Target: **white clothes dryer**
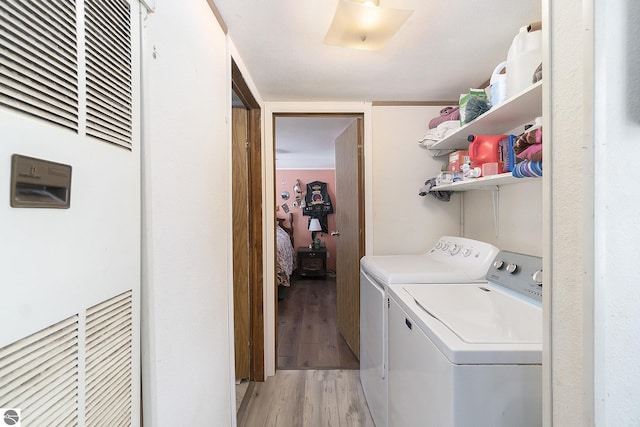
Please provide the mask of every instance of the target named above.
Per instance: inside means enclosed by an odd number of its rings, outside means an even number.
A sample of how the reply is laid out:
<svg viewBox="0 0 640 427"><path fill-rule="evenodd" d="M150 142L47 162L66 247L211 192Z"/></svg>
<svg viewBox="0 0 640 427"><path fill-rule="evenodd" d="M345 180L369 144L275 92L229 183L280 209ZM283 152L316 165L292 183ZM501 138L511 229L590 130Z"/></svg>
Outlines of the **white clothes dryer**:
<svg viewBox="0 0 640 427"><path fill-rule="evenodd" d="M425 426L430 427L537 427L542 425L542 309L542 262L540 258L503 251L499 253L487 275L487 283L453 285L449 284L410 284L390 285L389 332L389 424L395 427Z"/></svg>
<svg viewBox="0 0 640 427"><path fill-rule="evenodd" d="M389 307L388 286L392 284L417 283L443 283L478 282L483 281L491 263L499 251L495 246L481 241L459 237L443 236L427 253L416 255L400 255L366 256L361 259L360 280L360 377L366 399L372 416L377 427L386 427L388 423L388 366L387 359L388 351L387 340L388 336L387 315Z"/></svg>

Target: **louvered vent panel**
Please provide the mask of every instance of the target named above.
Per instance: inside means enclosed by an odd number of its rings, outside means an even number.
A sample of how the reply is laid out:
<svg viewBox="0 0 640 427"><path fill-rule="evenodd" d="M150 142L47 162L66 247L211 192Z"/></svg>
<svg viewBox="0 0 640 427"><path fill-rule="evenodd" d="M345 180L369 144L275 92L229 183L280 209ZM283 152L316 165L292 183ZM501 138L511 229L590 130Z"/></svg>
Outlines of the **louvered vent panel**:
<svg viewBox="0 0 640 427"><path fill-rule="evenodd" d="M113 425L123 426L131 424L132 406L132 292L129 291L104 302L87 310L86 341L86 426Z"/></svg>
<svg viewBox="0 0 640 427"><path fill-rule="evenodd" d="M70 0L41 1L37 0L0 0L0 105L65 127L77 131L78 127L78 80L75 2Z"/></svg>
<svg viewBox="0 0 640 427"><path fill-rule="evenodd" d="M22 426L69 426L78 424L78 316L73 316L12 344L0 349L0 407L20 408L22 415Z"/></svg>
<svg viewBox="0 0 640 427"><path fill-rule="evenodd" d="M126 0L85 0L87 87L87 135L131 149L132 141L132 62L130 22L130 6Z"/></svg>

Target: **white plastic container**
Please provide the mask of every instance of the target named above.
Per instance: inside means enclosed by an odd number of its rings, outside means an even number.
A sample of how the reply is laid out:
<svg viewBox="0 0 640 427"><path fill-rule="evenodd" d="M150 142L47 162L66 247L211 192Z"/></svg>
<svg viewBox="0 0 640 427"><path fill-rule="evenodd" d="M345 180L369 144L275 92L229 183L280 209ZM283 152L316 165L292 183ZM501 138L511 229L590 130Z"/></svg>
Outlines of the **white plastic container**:
<svg viewBox="0 0 640 427"><path fill-rule="evenodd" d="M523 91L533 84L532 80L535 72L538 67L542 62L542 33L540 30L528 32L528 26L520 27L519 33L515 36L508 52L506 64L506 71L507 99Z"/></svg>
<svg viewBox="0 0 640 427"><path fill-rule="evenodd" d="M506 100L507 96L507 77L504 71L506 67L506 60L496 66L491 76L490 83L490 100L492 108L498 106Z"/></svg>

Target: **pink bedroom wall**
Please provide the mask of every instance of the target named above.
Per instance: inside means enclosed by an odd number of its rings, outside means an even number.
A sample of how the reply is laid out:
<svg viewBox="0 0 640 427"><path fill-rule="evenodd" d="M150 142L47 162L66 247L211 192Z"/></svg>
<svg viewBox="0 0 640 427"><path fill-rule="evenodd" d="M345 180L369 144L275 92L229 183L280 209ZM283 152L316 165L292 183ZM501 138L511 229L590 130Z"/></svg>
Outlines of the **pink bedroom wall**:
<svg viewBox="0 0 640 427"><path fill-rule="evenodd" d="M275 183L276 200L277 206L276 216L280 218L286 218L289 216L284 211L282 205L286 203L293 214L294 228L294 244L296 248L305 246L308 247L312 243L311 233L308 229L308 221L309 217L302 215L301 207L294 207L295 194L293 188L298 178L301 182L303 192L306 192L306 184L315 181L319 181L327 183L328 192L334 209L334 213L328 215L328 226L329 232L336 230L335 219L335 214L337 207L335 195L335 170L290 170L276 170ZM325 242L329 255L327 262L327 269L335 271L336 266L336 237L329 234L318 232L315 236ZM292 197L285 201L281 197L282 191L288 191Z"/></svg>

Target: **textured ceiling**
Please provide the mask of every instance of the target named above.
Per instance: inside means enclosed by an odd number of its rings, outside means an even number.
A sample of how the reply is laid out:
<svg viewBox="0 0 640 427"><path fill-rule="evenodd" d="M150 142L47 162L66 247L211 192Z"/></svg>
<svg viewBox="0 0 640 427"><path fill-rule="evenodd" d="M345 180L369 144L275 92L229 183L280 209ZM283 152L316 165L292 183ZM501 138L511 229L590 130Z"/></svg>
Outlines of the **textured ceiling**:
<svg viewBox="0 0 640 427"><path fill-rule="evenodd" d="M297 102L331 101L428 101L457 100L460 94L487 81L496 65L505 59L510 45L519 28L541 19L541 2L536 0L451 0L446 2L431 0L380 0L380 6L415 10L407 22L382 51L365 51L324 45L323 40L331 22L338 0L213 0L228 28L228 33L251 76L262 100L266 102L292 101Z"/></svg>
<svg viewBox="0 0 640 427"><path fill-rule="evenodd" d="M339 118L318 116L317 118L303 117L277 117L275 126L276 134L276 169L335 169L335 139L347 128L354 118Z"/></svg>

